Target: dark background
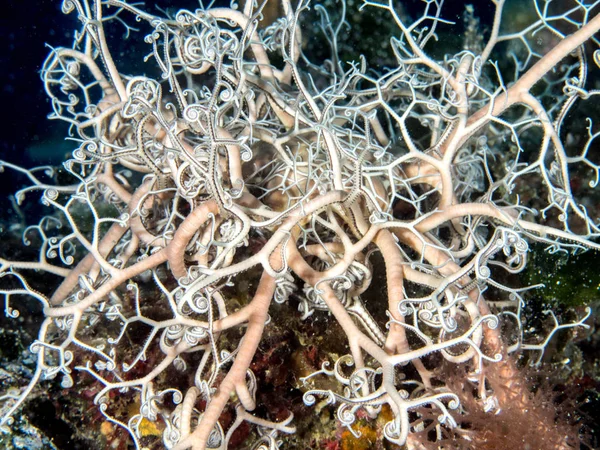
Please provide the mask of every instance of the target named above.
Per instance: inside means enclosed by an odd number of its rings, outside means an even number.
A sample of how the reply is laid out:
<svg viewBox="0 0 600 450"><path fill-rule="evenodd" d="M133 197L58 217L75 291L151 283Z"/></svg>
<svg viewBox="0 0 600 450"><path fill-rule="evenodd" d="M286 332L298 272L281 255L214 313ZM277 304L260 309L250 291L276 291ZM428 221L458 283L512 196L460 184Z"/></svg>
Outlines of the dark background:
<svg viewBox="0 0 600 450"><path fill-rule="evenodd" d="M3 106L2 123L0 138L0 158L15 162L44 164L61 162L63 156L56 152L42 152L33 150L45 144L51 144L47 139L61 144L65 127L47 120L51 107L44 91L39 72L49 50L46 44L57 46L69 45L75 24L75 16L65 16L60 10L61 2L54 0L28 1L9 0L3 3L3 10L0 19L0 102Z"/></svg>

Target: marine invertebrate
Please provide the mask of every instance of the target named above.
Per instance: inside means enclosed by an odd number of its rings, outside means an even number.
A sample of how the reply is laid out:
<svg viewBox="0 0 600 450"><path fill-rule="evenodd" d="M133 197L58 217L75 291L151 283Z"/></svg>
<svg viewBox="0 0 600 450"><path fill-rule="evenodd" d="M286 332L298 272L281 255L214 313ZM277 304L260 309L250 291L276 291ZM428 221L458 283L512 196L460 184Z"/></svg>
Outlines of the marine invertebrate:
<svg viewBox="0 0 600 450"><path fill-rule="evenodd" d="M382 10L399 31L389 42L395 66L371 71L366 60L344 62L339 59L340 39L347 25L345 3L337 20L320 6L320 29L331 49L331 57L317 65L303 51L300 18L309 5L282 1L282 16L266 28L257 27L265 3L247 2L243 8L199 8L159 17L122 0L64 0L63 12L77 15L81 25L71 48L53 48L41 72L56 118L67 121L78 145L60 177L3 163L3 167L24 172L33 184L16 195L20 200L36 191L53 212L24 231L25 242L37 245L39 258L29 261L2 259L1 274L6 313L15 316L14 297L30 296L42 303L46 319L32 348L38 359L32 382L17 395L6 394L2 427L10 425L12 415L40 379L61 376L64 388L72 385L76 376L89 375L101 386L94 399L105 419L126 429L137 446L141 446L143 421L164 423L163 444L169 448L226 448L237 428L247 422L258 430L257 446L276 449L278 435L294 432L292 416L272 420L254 415L257 384L250 366L268 322L271 304L297 297L303 318L325 313L347 336L347 353L302 379L309 387L303 399L310 406L320 398L337 407L337 419L352 432L357 415L377 416L385 407L390 417L382 432L390 443L415 445L410 433L423 427L455 427L459 397L435 375L436 357L466 367L477 388L477 400L491 412L511 399L485 381L493 374L516 380L520 374L507 354L523 349L544 351L544 345L523 340L522 308L527 287L515 286L511 277L526 267L530 241L543 244L553 251L600 249L598 215L569 184L574 170L595 189L600 168L591 150L598 136L595 115L580 108L598 94L586 84L587 74L599 66L597 3L575 2L570 6L533 3L531 23L517 31L502 30L504 0L492 1L496 13L485 44L471 36L462 47L440 55L433 42L452 23L444 19L442 1L423 1L411 21L390 2L364 1L364 7ZM122 25L132 35L131 17L150 30L145 38L160 76L128 75L113 56L105 28ZM372 283L374 254L381 254L387 293L376 306L362 300ZM52 292L37 292L28 280L32 270L42 270L63 279ZM110 399L117 392L140 404L134 415L123 415ZM583 114L587 119L585 132L573 137L566 124ZM230 286L245 280L252 294L247 299L234 297ZM583 326L589 312L571 323L556 322L553 330ZM516 331L512 340L502 339L499 323L510 323ZM236 417L226 425L219 421L228 407ZM174 388L171 382L177 371L183 379ZM382 308L389 314L384 320L373 311ZM509 54L511 60L497 62L496 56Z"/></svg>

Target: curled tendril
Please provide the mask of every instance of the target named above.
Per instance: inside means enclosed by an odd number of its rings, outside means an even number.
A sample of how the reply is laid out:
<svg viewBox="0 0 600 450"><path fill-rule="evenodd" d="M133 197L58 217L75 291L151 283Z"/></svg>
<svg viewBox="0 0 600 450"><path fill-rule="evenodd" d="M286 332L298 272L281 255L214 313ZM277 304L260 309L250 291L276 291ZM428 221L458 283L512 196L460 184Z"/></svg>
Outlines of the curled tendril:
<svg viewBox="0 0 600 450"><path fill-rule="evenodd" d="M311 390L303 395L303 401L306 406L313 406L316 402L316 396Z"/></svg>
<svg viewBox="0 0 600 450"><path fill-rule="evenodd" d="M59 193L56 189L46 189L44 192L43 198L51 201L55 201L58 199Z"/></svg>
<svg viewBox="0 0 600 450"><path fill-rule="evenodd" d="M478 278L482 280L484 280L489 279L491 275L491 271L489 267L485 265L478 267Z"/></svg>
<svg viewBox="0 0 600 450"><path fill-rule="evenodd" d="M217 422L210 434L207 440L206 447L209 449L220 449L225 438L223 430L218 422Z"/></svg>
<svg viewBox="0 0 600 450"><path fill-rule="evenodd" d="M392 420L387 422L384 426L383 432L386 439L393 443L401 444L399 439L400 437L400 429L399 424L396 423L396 420Z"/></svg>
<svg viewBox="0 0 600 450"><path fill-rule="evenodd" d="M61 387L65 389L71 388L74 384L73 379L70 375L66 374L64 374L60 384L61 384Z"/></svg>
<svg viewBox="0 0 600 450"><path fill-rule="evenodd" d="M185 121L193 123L198 121L202 118L206 117L207 113L205 107L201 105L197 104L191 104L186 107L183 112L183 117Z"/></svg>
<svg viewBox="0 0 600 450"><path fill-rule="evenodd" d="M500 322L498 317L494 315L489 315L484 318L483 322L491 329L496 329L498 326Z"/></svg>
<svg viewBox="0 0 600 450"><path fill-rule="evenodd" d="M356 415L351 406L347 404L343 404L338 408L337 412L337 416L340 422L343 426L350 427L356 420ZM356 434L353 433L356 438L360 438L361 434L360 431L354 430Z"/></svg>
<svg viewBox="0 0 600 450"><path fill-rule="evenodd" d="M196 292L188 303L191 308L195 312L199 314L204 314L208 312L210 304L210 300L205 296Z"/></svg>
<svg viewBox="0 0 600 450"><path fill-rule="evenodd" d="M19 317L20 316L20 312L18 310L14 309L7 305L5 307L5 315L7 318L11 318L14 319Z"/></svg>
<svg viewBox="0 0 600 450"><path fill-rule="evenodd" d="M206 339L209 335L208 331L204 328L200 327L186 327L184 335L184 339L192 346L196 346L200 341Z"/></svg>
<svg viewBox="0 0 600 450"><path fill-rule="evenodd" d="M73 11L74 11L76 6L74 1L72 0L63 0L61 7L61 11L65 14L69 14Z"/></svg>

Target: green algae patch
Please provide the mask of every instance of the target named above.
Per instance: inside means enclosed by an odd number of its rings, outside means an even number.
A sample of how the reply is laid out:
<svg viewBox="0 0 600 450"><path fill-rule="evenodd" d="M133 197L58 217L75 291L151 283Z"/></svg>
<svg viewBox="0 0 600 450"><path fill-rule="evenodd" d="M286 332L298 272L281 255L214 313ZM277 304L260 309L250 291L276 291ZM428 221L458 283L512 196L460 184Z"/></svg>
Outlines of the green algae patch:
<svg viewBox="0 0 600 450"><path fill-rule="evenodd" d="M528 265L521 277L524 284L528 285L543 284L543 288L536 290L536 294L540 297L543 302L550 306L560 306L571 307L587 305L593 301L600 299L600 252L592 250L575 254L559 253L550 253L540 244L535 244L530 248Z"/></svg>

